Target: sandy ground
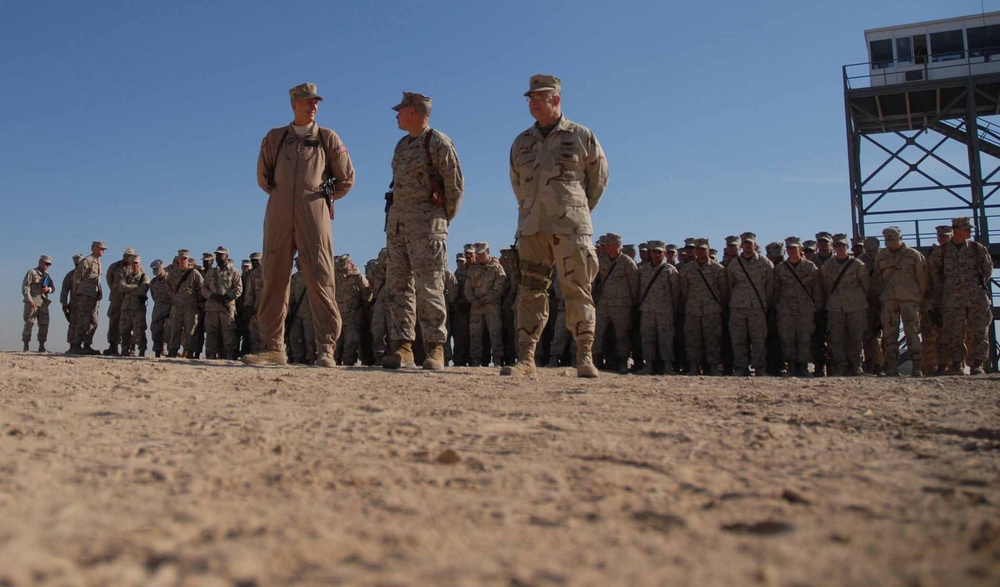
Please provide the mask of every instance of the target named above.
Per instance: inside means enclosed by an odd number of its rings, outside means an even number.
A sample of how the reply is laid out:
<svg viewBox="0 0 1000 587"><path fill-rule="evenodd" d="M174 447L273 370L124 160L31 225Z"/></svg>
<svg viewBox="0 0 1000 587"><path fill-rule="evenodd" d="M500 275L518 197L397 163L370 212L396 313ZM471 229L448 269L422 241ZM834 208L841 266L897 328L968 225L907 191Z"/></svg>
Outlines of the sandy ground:
<svg viewBox="0 0 1000 587"><path fill-rule="evenodd" d="M1000 585L1000 377L915 379L855 378L811 379L602 376L599 380L577 380L567 369L545 370L534 380L501 379L493 369L455 369L440 373L356 368L250 368L235 363L0 353L0 585L564 585Z"/></svg>

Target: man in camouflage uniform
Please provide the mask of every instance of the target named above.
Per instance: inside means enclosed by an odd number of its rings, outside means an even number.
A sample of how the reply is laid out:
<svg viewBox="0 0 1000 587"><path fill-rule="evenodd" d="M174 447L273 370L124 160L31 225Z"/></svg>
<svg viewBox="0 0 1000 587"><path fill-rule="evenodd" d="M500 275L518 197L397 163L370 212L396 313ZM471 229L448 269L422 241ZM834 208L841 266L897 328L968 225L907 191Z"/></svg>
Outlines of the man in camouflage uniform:
<svg viewBox="0 0 1000 587"><path fill-rule="evenodd" d="M643 242L645 243L640 243L638 247L639 261L636 265L640 268L649 262L650 258L649 247L648 242ZM674 247L674 251L676 254L676 247Z"/></svg>
<svg viewBox="0 0 1000 587"><path fill-rule="evenodd" d="M249 274L252 269L252 264L249 259L243 259L241 263L240 275L243 292L240 297L236 300L236 324L237 356L242 357L243 355L252 353L252 349L249 331L249 320L247 315L245 306L246 296L245 296L248 285Z"/></svg>
<svg viewBox="0 0 1000 587"><path fill-rule="evenodd" d="M811 345L815 322L816 310L823 306L823 292L818 269L814 264L803 257L801 239L791 235L785 241L788 259L778 264L774 269L775 303L778 333L780 337L783 358L789 368L788 374L800 377L809 377L808 366L811 356Z"/></svg>
<svg viewBox="0 0 1000 587"><path fill-rule="evenodd" d="M73 269L66 273L62 281L60 291L60 302L63 313L68 323L67 338L68 344L73 336L74 327L72 305L73 276L75 272L75 269L83 258L83 254L76 254L72 256Z"/></svg>
<svg viewBox="0 0 1000 587"><path fill-rule="evenodd" d="M502 249L499 261L505 273L504 290L501 297L501 316L503 335L503 365L512 365L516 362L517 352L516 312L518 286L520 279L518 268L518 259L516 246L509 249Z"/></svg>
<svg viewBox="0 0 1000 587"><path fill-rule="evenodd" d="M118 287L124 272L129 268L136 253L132 247L128 247L124 250L122 259L110 264L105 276L109 288L108 305L108 316L109 320L107 336L109 347L103 354L113 356L119 354L120 332L120 321L121 309L124 301L124 295Z"/></svg>
<svg viewBox="0 0 1000 587"><path fill-rule="evenodd" d="M179 356L179 350L183 344L186 358L195 359L196 330L198 321L198 305L204 280L201 272L192 265L189 250L180 249L177 256L177 267L168 272L168 284L171 294L171 331L168 343L168 357L174 358Z"/></svg>
<svg viewBox="0 0 1000 587"><path fill-rule="evenodd" d="M459 366L467 366L472 364L470 356L470 323L471 301L465 296L465 285L470 269L474 263L475 247L471 244L464 244L462 256L464 260L458 262L455 273L458 290L458 297L455 303L454 310L451 315L452 333L454 348L454 365Z"/></svg>
<svg viewBox="0 0 1000 587"><path fill-rule="evenodd" d="M97 241L92 243L91 254L83 259L74 271L73 286L73 323L75 327L70 343L68 354L80 354L91 355L100 354L91 345L96 330L99 310L99 303L103 296L101 278L103 274L100 260L107 248L103 242Z"/></svg>
<svg viewBox="0 0 1000 587"><path fill-rule="evenodd" d="M863 349L864 356L863 369L864 373L880 375L885 373L885 359L882 346L882 321L879 285L874 276L876 258L879 253L881 243L877 237L868 237L863 240L863 253L856 257L862 261L869 270L868 308L866 315L866 328L864 336Z"/></svg>
<svg viewBox="0 0 1000 587"><path fill-rule="evenodd" d="M734 371L734 358L732 343L732 336L730 330L730 311L728 304L723 308L722 323L722 335L720 343L720 351L722 363L722 374L726 376L732 375ZM741 240L739 236L733 235L726 236L722 259L719 263L725 268L740 254L740 250Z"/></svg>
<svg viewBox="0 0 1000 587"><path fill-rule="evenodd" d="M388 340L388 321L389 317L388 292L385 288L386 284L386 277L388 253L387 248L382 248L366 274L371 292L370 313L370 322L369 326L372 339L372 348L374 363L379 366L387 350Z"/></svg>
<svg viewBox="0 0 1000 587"><path fill-rule="evenodd" d="M370 288L367 280L353 263L349 254L345 254L336 258L337 299L338 307L342 320L342 335L341 339L342 361L344 365L353 366L361 357L361 316L364 306L370 298Z"/></svg>
<svg viewBox="0 0 1000 587"><path fill-rule="evenodd" d="M552 279L554 285L550 305L555 313L555 321L552 341L550 347L550 358L546 367L551 368L558 367L567 353L571 356L575 356L575 343L566 326L566 303L563 295L554 268Z"/></svg>
<svg viewBox="0 0 1000 587"><path fill-rule="evenodd" d="M210 268L205 272L201 295L205 302L205 313L206 359L222 359L237 360L237 344L235 319L236 301L242 294L243 289L241 274L234 266L229 257L229 250L221 245L215 252L215 266Z"/></svg>
<svg viewBox="0 0 1000 587"><path fill-rule="evenodd" d="M831 237L836 254L827 259L820 268L820 275L824 289L829 332L829 345L832 362L829 374L835 376L856 376L862 374L862 349L867 307L867 293L869 286L869 272L864 263L848 255L849 243L848 235L840 233Z"/></svg>
<svg viewBox="0 0 1000 587"><path fill-rule="evenodd" d="M334 351L341 329L341 320L337 308L331 220L334 215L334 202L347 194L355 182L354 169L346 147L335 131L318 126L315 120L321 98L314 84L304 83L289 90L294 119L290 125L271 129L262 141L257 168L257 183L269 196L264 222L264 253L268 261L261 265L263 273L263 291L258 293L257 320L263 349L257 354L243 357L244 363L252 365L280 365L287 361L284 345L284 331L293 258L297 250L301 259L317 341L317 367L335 367ZM323 185L333 182L328 195Z"/></svg>
<svg viewBox="0 0 1000 587"><path fill-rule="evenodd" d="M972 226L968 217L959 217L952 220L953 235L950 241L940 246L931 256L930 285L936 290L935 298L941 300L943 346L951 362L946 372L950 375L959 375L965 373L963 363L967 361L972 375L983 374L983 365L988 355L988 330L992 323L992 314L988 289L992 273L992 258L986 247L971 239Z"/></svg>
<svg viewBox="0 0 1000 587"><path fill-rule="evenodd" d="M291 363L310 364L316 359L316 345L315 336L306 288L306 281L301 269L301 261L297 256L294 262L296 271L291 277L289 295L289 305L286 332ZM338 296L341 291L338 283Z"/></svg>
<svg viewBox="0 0 1000 587"><path fill-rule="evenodd" d="M489 337L493 363L499 367L503 362L503 349L501 307L501 302L506 280L506 275L498 259L490 256L489 243L478 241L475 245L475 262L468 270L468 274L464 287L465 297L470 300L470 366L488 365L491 359L484 355L483 339L485 330Z"/></svg>
<svg viewBox="0 0 1000 587"><path fill-rule="evenodd" d="M521 278L517 309L519 362L514 367L505 367L500 374L535 375L535 349L548 319L549 285L552 266L556 265L567 308L567 327L577 340L577 376L594 377L598 375L592 359L596 318L591 286L597 271L597 258L591 243L592 233L591 213L603 194L608 180L608 165L602 148L591 130L563 117L561 106L561 81L550 75L536 75L531 78L529 89L525 94L535 125L518 135L510 150L510 179L519 208L517 236L519 249Z"/></svg>
<svg viewBox="0 0 1000 587"><path fill-rule="evenodd" d="M779 376L785 373L788 366L785 362L781 346L781 340L778 328L776 310L773 303L769 307L767 318L766 359L766 372L772 376ZM766 245L766 253L767 259L773 267L785 261L785 248L783 242L775 241Z"/></svg>
<svg viewBox="0 0 1000 587"><path fill-rule="evenodd" d="M942 293L939 288L932 287L933 281L931 275L933 269L930 260L941 246L950 241L954 233L952 228L950 224L935 227L937 239L927 257L928 287L921 305L921 334L924 375L942 374L947 370L950 352L942 347L943 335L943 327L941 311L942 301L938 296Z"/></svg>
<svg viewBox="0 0 1000 587"><path fill-rule="evenodd" d="M802 242L803 248L803 254L805 259L812 261L813 256L816 254L816 246L817 244L815 240L805 240Z"/></svg>
<svg viewBox="0 0 1000 587"><path fill-rule="evenodd" d="M170 316L172 300L172 293L167 278L167 273L161 260L157 259L152 262L150 266L154 276L149 285L149 293L154 305L150 322L150 331L155 358L160 358L165 351L166 340L170 335Z"/></svg>
<svg viewBox="0 0 1000 587"><path fill-rule="evenodd" d="M39 259L37 267L28 270L22 282L22 292L24 303L24 328L22 333L23 351L28 352L33 328L37 320L38 328L37 339L39 344L38 352L46 352L45 346L49 325L49 312L48 307L51 303L49 297L55 290L53 281L47 272L52 263L51 257L43 254Z"/></svg>
<svg viewBox="0 0 1000 587"><path fill-rule="evenodd" d="M723 309L729 305L729 284L726 274L726 269L718 262L709 258L709 239L700 238L695 240L694 255L692 262L686 263L680 269L682 304L684 306L686 354L689 363L688 374L695 375L702 373L706 375L717 375L722 361L720 349Z"/></svg>
<svg viewBox="0 0 1000 587"><path fill-rule="evenodd" d="M251 269L247 276L244 292L244 306L247 317L249 333L251 344L251 354L258 353L264 350L260 335L258 312L262 301L263 283L262 256L260 252L255 252L250 255Z"/></svg>
<svg viewBox="0 0 1000 587"><path fill-rule="evenodd" d="M646 363L638 373L646 375L653 374L657 360L662 364L663 374L674 375L673 363L674 359L673 347L675 338L674 325L675 312L680 302L681 287L679 271L665 260L666 245L662 241L652 240L647 244L651 259L639 271L638 291L639 295L636 303L639 308L640 321L639 323Z"/></svg>
<svg viewBox="0 0 1000 587"><path fill-rule="evenodd" d="M206 324L207 320L206 315L207 298L201 293L198 300L198 317L192 350L194 351L194 359L200 358L200 354L205 347L206 333ZM196 264L195 268L201 275L203 280L213 268L214 260L214 256L208 252L202 254L202 263L199 267Z"/></svg>
<svg viewBox="0 0 1000 587"><path fill-rule="evenodd" d="M136 254L130 258L130 263L121 270L121 275L117 288L121 292L123 300L120 310L120 318L119 331L121 339L121 356L136 356L136 346L138 346L138 356L144 357L147 346L146 302L150 283L148 277L142 269L140 256Z"/></svg>
<svg viewBox="0 0 1000 587"><path fill-rule="evenodd" d="M447 339L446 322L447 310L444 292L444 273L447 263L446 243L449 224L458 212L462 201L464 183L460 163L452 141L447 135L429 126L432 102L428 96L404 91L402 101L394 107L399 128L408 133L396 145L392 162L393 178L391 203L386 217L386 238L388 253L387 275L392 352L382 360L385 368L398 368L413 361L413 343L416 337L415 324L419 320L426 356L422 368L438 370L445 368L444 345Z"/></svg>
<svg viewBox="0 0 1000 587"><path fill-rule="evenodd" d="M730 327L734 357L734 369L737 376L750 376L749 367L753 367L757 376L765 375L766 357L767 314L773 292L773 265L755 250L756 235L747 231L741 235L741 254L731 261L726 269L730 292Z"/></svg>
<svg viewBox="0 0 1000 587"><path fill-rule="evenodd" d="M828 334L828 321L827 310L824 306L816 314L816 327L813 335L812 352L815 376L820 377L827 375L827 360L829 353L827 342ZM833 239L829 232L822 231L815 234L815 254L806 257L821 270L825 263L835 258L832 245ZM810 241L806 241L803 246L807 251Z"/></svg>
<svg viewBox="0 0 1000 587"><path fill-rule="evenodd" d="M628 372L628 361L631 351L631 337L633 310L638 301L639 291L639 273L635 262L627 256L621 254L621 236L610 232L605 238L609 261L600 271L598 277L602 292L596 308L596 325L593 352L598 361L603 357L611 366L623 374ZM604 356L604 340L609 326L614 330L617 356L616 361Z"/></svg>
<svg viewBox="0 0 1000 587"><path fill-rule="evenodd" d="M906 337L909 355L912 362L912 375L918 377L922 375L922 346L920 336L920 304L924 297L928 283L926 262L922 253L907 246L901 239L901 229L893 226L883 230L886 247L877 254L872 274L874 282L872 289L878 290L881 307L881 317L886 365L886 376L898 376L899 342L900 320Z"/></svg>

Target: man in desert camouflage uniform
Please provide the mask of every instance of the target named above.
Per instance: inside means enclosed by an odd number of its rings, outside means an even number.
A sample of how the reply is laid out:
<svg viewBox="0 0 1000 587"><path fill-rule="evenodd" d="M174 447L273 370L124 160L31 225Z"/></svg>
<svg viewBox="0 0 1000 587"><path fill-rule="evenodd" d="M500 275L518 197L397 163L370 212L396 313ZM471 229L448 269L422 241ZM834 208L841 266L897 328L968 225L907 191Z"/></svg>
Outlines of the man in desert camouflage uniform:
<svg viewBox="0 0 1000 587"><path fill-rule="evenodd" d="M37 321L38 327L37 339L39 344L38 352L46 352L45 345L49 327L49 312L48 308L51 303L50 296L55 291L53 279L48 275L48 270L52 263L51 257L43 254L39 259L37 267L28 270L22 282L22 292L24 303L24 328L22 333L23 351L28 352L33 327Z"/></svg>
<svg viewBox="0 0 1000 587"><path fill-rule="evenodd" d="M695 375L702 373L706 375L717 375L722 361L720 346L723 326L722 322L723 310L729 304L729 284L726 274L726 269L718 262L709 258L709 239L700 238L695 240L694 257L692 262L686 263L680 269L682 301L684 308L686 353L689 364L688 374Z"/></svg>
<svg viewBox="0 0 1000 587"><path fill-rule="evenodd" d="M812 352L814 367L814 375L820 377L827 375L826 369L829 352L827 341L828 335L828 323L827 310L824 306L817 312L816 321L816 327L813 335ZM832 245L833 241L831 233L824 231L815 234L815 254L806 257L821 270L825 263L835 258ZM808 249L809 240L804 243L804 248Z"/></svg>
<svg viewBox="0 0 1000 587"><path fill-rule="evenodd" d="M518 259L516 246L501 250L500 262L505 274L504 290L501 297L501 318L503 334L503 365L512 365L516 362L517 350L516 313L517 295L520 276L518 269Z"/></svg>
<svg viewBox="0 0 1000 587"><path fill-rule="evenodd" d="M802 240L803 250L803 255L806 260L812 260L812 258L816 253L816 246L817 244L815 240Z"/></svg>
<svg viewBox="0 0 1000 587"><path fill-rule="evenodd" d="M598 375L592 359L596 319L591 285L597 272L597 258L591 243L592 233L591 213L603 194L608 180L608 165L602 147L591 130L562 117L560 79L547 75L534 75L525 94L535 125L518 135L510 150L510 179L519 208L517 233L520 261L521 280L518 301L518 364L500 370L503 375L535 375L535 349L548 319L549 285L553 263L557 267L560 285L566 301L567 327L577 340L577 376L594 377Z"/></svg>
<svg viewBox="0 0 1000 587"><path fill-rule="evenodd" d="M251 269L247 276L244 294L244 305L248 323L249 334L251 342L251 353L258 353L262 351L263 347L260 335L258 313L262 300L263 285L262 256L260 252L255 252L250 255Z"/></svg>
<svg viewBox="0 0 1000 587"><path fill-rule="evenodd" d="M942 343L950 363L946 373L950 375L959 375L965 373L963 363L968 362L971 375L983 374L983 365L988 355L988 330L993 321L988 289L992 273L992 260L988 249L978 242L971 240L972 226L968 216L952 219L953 236L950 241L940 246L931 257L930 281L932 286L936 290L935 297L941 300L941 310L943 326Z"/></svg>
<svg viewBox="0 0 1000 587"><path fill-rule="evenodd" d="M788 367L784 359L781 344L781 339L778 329L776 309L772 300L768 310L767 321L766 356L766 372L772 376L779 376L785 373ZM765 246L767 260L775 267L785 261L785 247L783 242L773 241Z"/></svg>
<svg viewBox="0 0 1000 587"><path fill-rule="evenodd" d="M99 311L99 303L103 296L101 278L103 274L100 258L107 249L103 242L97 241L92 243L91 254L83 259L74 271L73 288L74 334L70 341L70 348L67 354L83 354L87 355L100 354L91 345L96 330Z"/></svg>
<svg viewBox="0 0 1000 587"><path fill-rule="evenodd" d="M863 262L849 255L849 240L846 234L840 233L830 237L836 254L825 260L820 268L820 275L824 289L829 332L829 347L832 360L829 375L838 376L846 375L855 376L862 374L862 350L867 308L867 293L869 286L869 272Z"/></svg>
<svg viewBox="0 0 1000 587"><path fill-rule="evenodd" d="M757 376L765 375L767 326L767 314L773 292L773 265L755 250L756 234L749 232L741 234L741 254L731 261L726 269L730 292L730 326L734 358L734 369L737 376L748 376L751 365Z"/></svg>
<svg viewBox="0 0 1000 587"><path fill-rule="evenodd" d="M654 372L658 360L662 365L663 373L669 375L674 374L673 362L674 358L673 346L675 338L674 325L675 312L680 302L681 287L679 271L665 260L666 245L662 241L652 240L647 244L651 259L639 271L638 290L639 294L636 303L639 309L641 319L638 327L641 332L646 363L638 373L648 375Z"/></svg>
<svg viewBox="0 0 1000 587"><path fill-rule="evenodd" d="M470 329L469 325L471 306L471 301L465 296L465 284L471 267L474 263L475 252L473 244L464 244L462 256L463 261L457 261L455 273L458 291L458 297L451 313L451 321L454 350L454 365L459 366L471 365L470 352Z"/></svg>
<svg viewBox="0 0 1000 587"><path fill-rule="evenodd" d="M386 279L388 252L386 248L382 248L371 266L370 272L366 270L366 275L371 293L370 312L370 331L372 339L372 350L375 364L379 366L387 350L389 329L388 325L389 315L388 292L385 287Z"/></svg>
<svg viewBox="0 0 1000 587"><path fill-rule="evenodd" d="M877 237L868 237L863 240L862 248L864 252L856 257L862 261L869 270L868 308L866 315L866 328L864 336L863 349L864 356L863 369L864 373L880 375L885 373L885 359L882 346L882 327L880 293L879 286L874 277L875 263L881 244Z"/></svg>
<svg viewBox="0 0 1000 587"><path fill-rule="evenodd" d="M136 253L135 248L128 247L124 250L122 259L111 264L108 268L105 276L109 290L108 301L108 315L109 321L107 335L109 346L104 355L117 355L120 341L120 318L122 305L124 301L124 295L118 287L123 273L129 268Z"/></svg>
<svg viewBox="0 0 1000 587"><path fill-rule="evenodd" d="M252 262L248 259L243 259L241 263L240 272L241 283L243 290L240 296L236 301L236 324L237 356L241 357L244 355L252 353L251 339L249 333L249 319L246 312L245 302L249 276L252 269Z"/></svg>
<svg viewBox="0 0 1000 587"><path fill-rule="evenodd" d="M157 259L152 262L150 266L154 276L149 285L149 294L153 301L153 308L150 323L150 331L153 349L155 357L160 358L165 351L166 340L170 335L170 316L172 300L172 293L167 278L167 273L161 260Z"/></svg>
<svg viewBox="0 0 1000 587"><path fill-rule="evenodd" d="M168 344L168 357L179 357L179 350L183 345L186 358L195 359L196 331L198 320L198 304L201 297L201 291L204 279L201 272L193 266L189 249L180 249L177 256L177 267L168 272L168 283L171 294L171 332Z"/></svg>
<svg viewBox="0 0 1000 587"><path fill-rule="evenodd" d="M354 264L349 254L345 254L336 258L337 299L338 307L342 320L342 333L340 347L342 351L342 364L349 366L354 365L361 357L361 326L363 307L370 298L370 287L366 278Z"/></svg>
<svg viewBox="0 0 1000 587"><path fill-rule="evenodd" d="M720 351L722 362L722 374L728 376L733 374L734 370L734 357L732 343L732 336L730 330L730 310L728 304L723 308L722 325L722 335L720 343ZM736 235L730 235L726 237L722 260L718 262L725 268L740 254L741 238Z"/></svg>
<svg viewBox="0 0 1000 587"><path fill-rule="evenodd" d="M62 281L60 289L60 302L63 313L68 323L67 338L67 342L70 343L73 336L74 327L72 306L73 277L76 268L83 258L83 254L76 254L72 256L73 269L66 273Z"/></svg>
<svg viewBox="0 0 1000 587"><path fill-rule="evenodd" d="M121 356L136 356L136 346L138 346L138 356L144 357L147 346L147 338L146 305L150 282L141 265L141 257L138 254L131 256L129 264L120 271L121 275L117 288L122 294L122 302L120 310L120 318L119 331L121 339Z"/></svg>
<svg viewBox="0 0 1000 587"><path fill-rule="evenodd" d="M386 238L388 252L387 285L389 297L391 353L383 359L382 366L389 368L398 368L413 361L413 345L416 335L415 325L419 319L426 357L421 367L438 370L445 368L444 345L447 339L446 322L447 312L443 282L447 261L446 244L449 224L458 212L462 201L464 183L460 163L452 141L447 135L429 126L432 102L428 96L404 91L402 101L394 107L399 128L408 133L396 145L392 161L393 179L391 204L387 211Z"/></svg>
<svg viewBox="0 0 1000 587"><path fill-rule="evenodd" d="M561 290L557 276L553 268L552 280L554 285L550 303L551 311L555 313L555 321L552 341L550 347L550 358L546 367L553 368L558 367L567 353L571 356L575 356L575 342L566 326L566 302Z"/></svg>
<svg viewBox="0 0 1000 587"><path fill-rule="evenodd" d="M605 357L609 365L624 374L628 372L628 361L631 351L631 343L633 310L638 301L639 291L639 273L635 262L627 256L621 254L621 236L610 232L606 237L608 261L598 276L602 292L596 308L596 325L593 352L598 362ZM613 329L615 336L617 360L604 356L604 340L609 326Z"/></svg>
<svg viewBox="0 0 1000 587"><path fill-rule="evenodd" d="M783 358L789 368L788 374L800 377L809 377L808 366L811 356L811 345L815 322L816 309L823 306L823 292L818 269L814 264L803 257L801 239L792 235L785 240L788 259L778 264L774 269L775 301L778 333L780 337Z"/></svg>
<svg viewBox="0 0 1000 587"><path fill-rule="evenodd" d="M922 343L920 337L920 305L928 286L926 261L922 253L906 245L901 238L901 230L895 226L883 229L886 247L877 254L872 275L874 283L872 289L878 290L881 307L881 317L886 365L886 376L898 376L900 321L906 337L909 356L912 362L912 375L918 377L922 375Z"/></svg>
<svg viewBox="0 0 1000 587"><path fill-rule="evenodd" d="M297 257L294 262L296 271L291 277L289 293L289 305L286 331L288 339L288 347L291 363L308 364L316 360L316 345L315 336L306 288L306 281L301 269L301 260ZM340 291L338 283L338 295Z"/></svg>
<svg viewBox="0 0 1000 587"><path fill-rule="evenodd" d="M215 251L215 265L205 272L201 295L205 302L205 313L206 359L222 359L237 360L237 344L235 319L236 301L242 294L243 290L241 273L234 267L227 248L220 246Z"/></svg>
<svg viewBox="0 0 1000 587"><path fill-rule="evenodd" d="M921 335L924 375L942 374L947 370L950 352L942 347L943 327L941 311L942 301L938 296L942 293L940 289L933 287L933 281L931 275L933 268L930 260L941 246L950 241L954 233L952 228L949 224L935 227L936 235L936 240L927 256L928 287L921 305Z"/></svg>
<svg viewBox="0 0 1000 587"><path fill-rule="evenodd" d="M506 275L498 259L490 256L489 243L478 241L475 245L475 262L468 270L468 275L464 287L465 297L470 300L470 366L488 365L491 359L484 355L484 329L489 337L493 363L499 367L503 361L503 351L501 302L506 280Z"/></svg>

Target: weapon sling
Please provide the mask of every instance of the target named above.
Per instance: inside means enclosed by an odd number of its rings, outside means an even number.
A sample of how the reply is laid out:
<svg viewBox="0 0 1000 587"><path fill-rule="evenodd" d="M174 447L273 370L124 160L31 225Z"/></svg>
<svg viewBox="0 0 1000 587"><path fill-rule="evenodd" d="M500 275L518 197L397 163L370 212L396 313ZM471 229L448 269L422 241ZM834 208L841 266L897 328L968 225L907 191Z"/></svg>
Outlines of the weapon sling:
<svg viewBox="0 0 1000 587"><path fill-rule="evenodd" d="M761 307L763 312L766 314L767 310L765 306L753 280L748 273L742 260L742 256L737 256L737 259L741 268L746 276L756 296Z"/></svg>
<svg viewBox="0 0 1000 587"><path fill-rule="evenodd" d="M785 265L788 270L805 292L810 300L815 306L815 301L812 295L809 291L796 273L792 268L790 264L786 262Z"/></svg>
<svg viewBox="0 0 1000 587"><path fill-rule="evenodd" d="M722 305L708 281L703 272L700 266L694 270L698 273L712 297L718 306L722 307Z"/></svg>
<svg viewBox="0 0 1000 587"><path fill-rule="evenodd" d="M662 272L665 270L666 262L658 268L656 272L651 279L649 283L645 289L638 305L639 308L641 308L653 285Z"/></svg>
<svg viewBox="0 0 1000 587"><path fill-rule="evenodd" d="M841 280L845 274L847 269L853 264L854 259L853 257L848 259L844 266L841 270L832 287L829 295L832 296L838 287Z"/></svg>

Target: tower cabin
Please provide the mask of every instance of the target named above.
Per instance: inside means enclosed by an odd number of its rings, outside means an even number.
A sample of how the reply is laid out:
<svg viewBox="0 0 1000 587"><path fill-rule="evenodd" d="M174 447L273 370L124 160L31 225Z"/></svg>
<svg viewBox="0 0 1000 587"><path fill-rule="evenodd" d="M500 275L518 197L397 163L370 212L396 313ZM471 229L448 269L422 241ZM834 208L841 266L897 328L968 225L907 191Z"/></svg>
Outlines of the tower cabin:
<svg viewBox="0 0 1000 587"><path fill-rule="evenodd" d="M982 14L865 30L869 56L869 78L872 87L1000 72L1000 11Z"/></svg>

